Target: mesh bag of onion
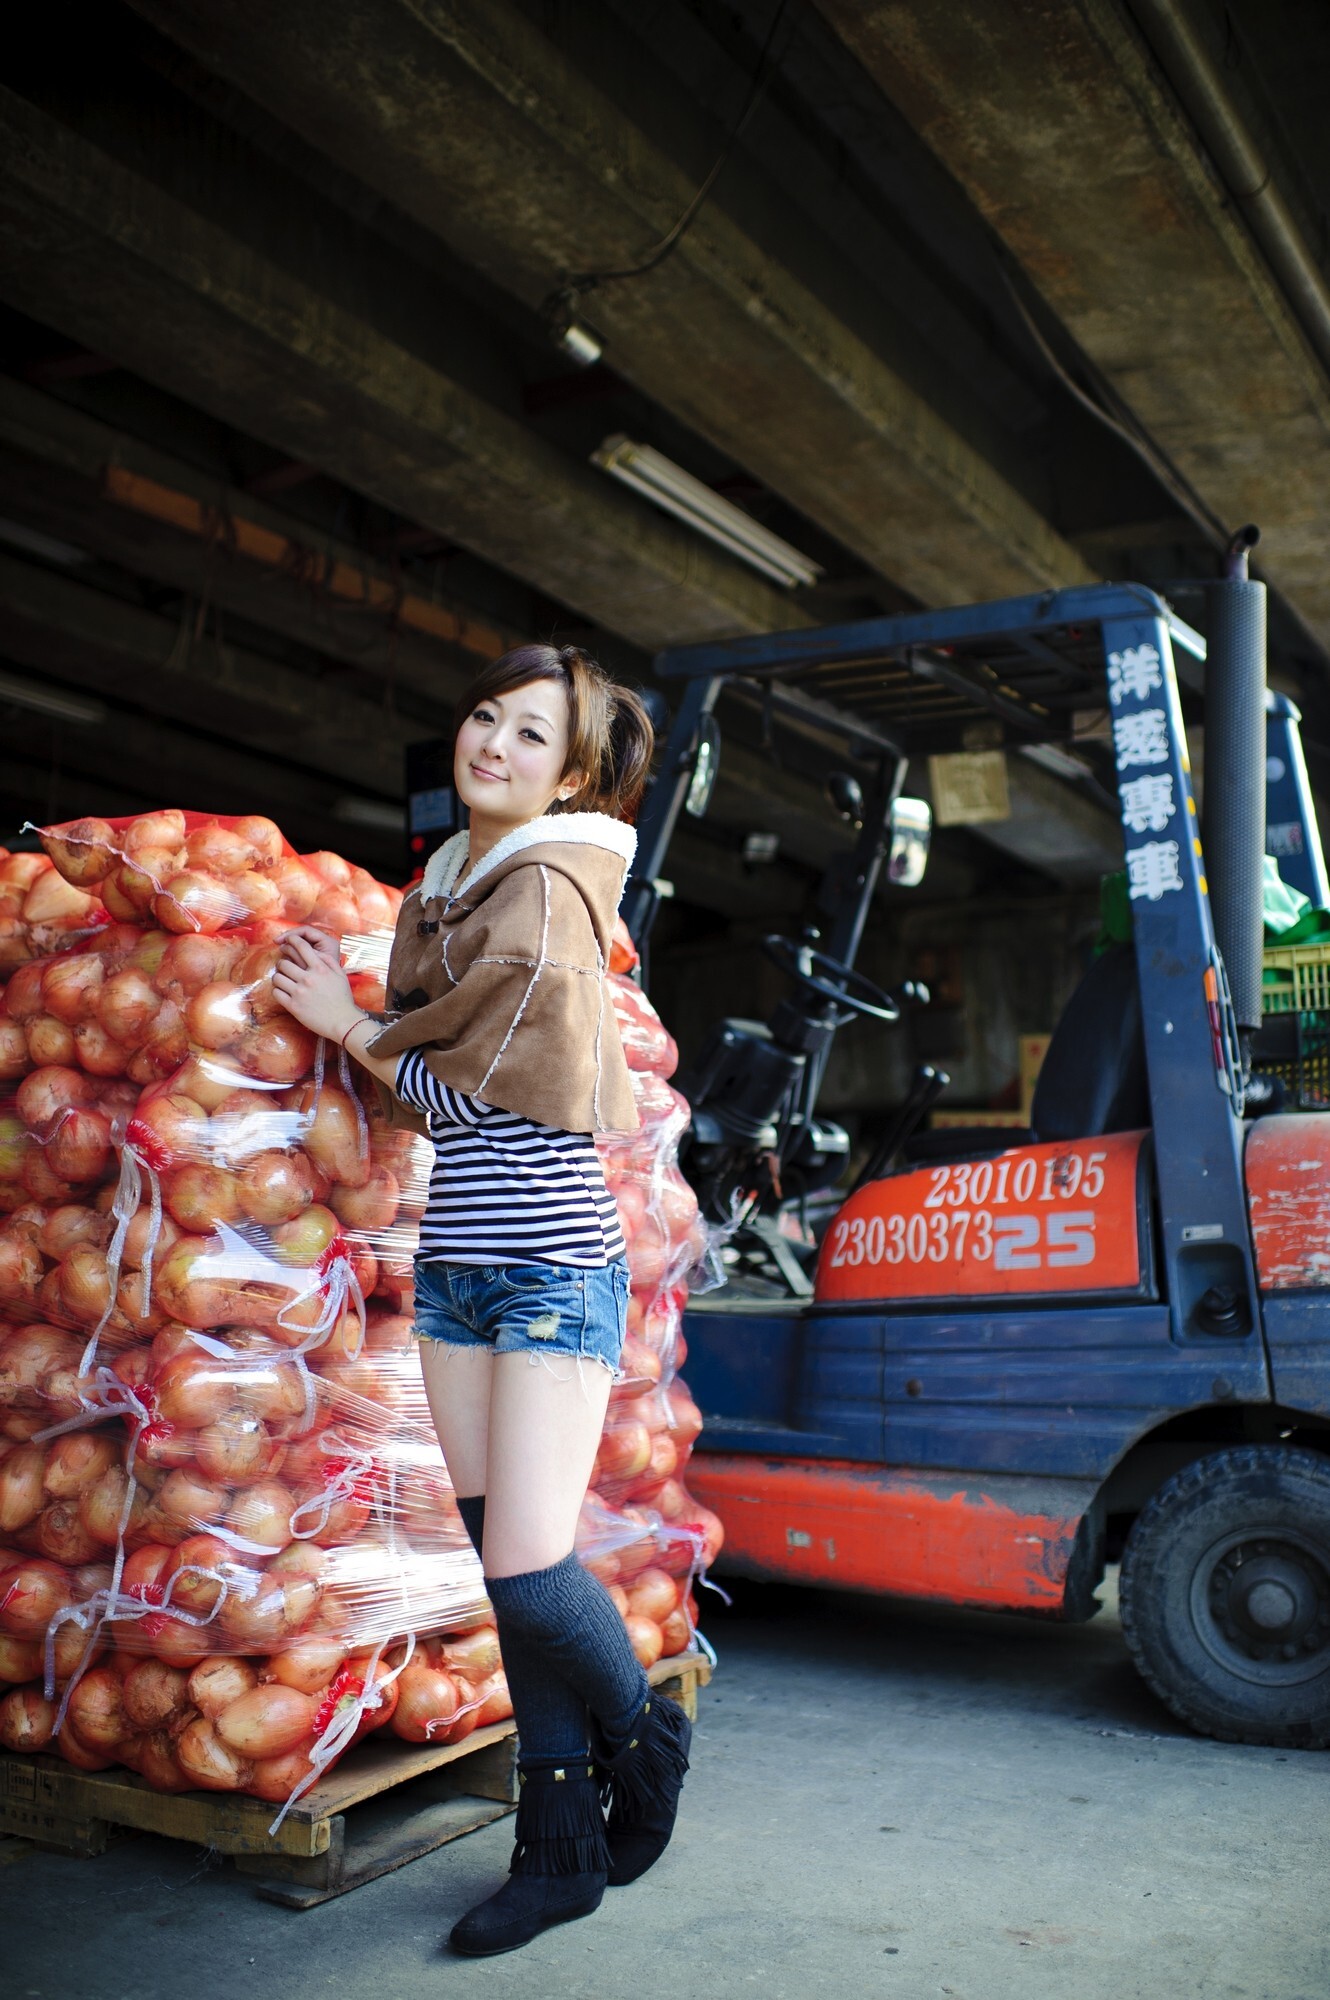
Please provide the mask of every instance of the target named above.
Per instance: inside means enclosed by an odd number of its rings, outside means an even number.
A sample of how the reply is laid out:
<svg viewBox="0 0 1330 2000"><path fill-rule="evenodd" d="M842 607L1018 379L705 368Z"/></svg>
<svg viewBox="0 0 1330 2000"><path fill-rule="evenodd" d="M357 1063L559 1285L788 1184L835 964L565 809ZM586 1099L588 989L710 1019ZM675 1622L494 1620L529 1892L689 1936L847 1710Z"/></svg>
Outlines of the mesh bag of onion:
<svg viewBox="0 0 1330 2000"><path fill-rule="evenodd" d="M127 1764L157 1789L237 1789L289 1803L367 1732L386 1727L409 1742L452 1741L511 1712L479 1568L458 1518L410 1346L411 1260L429 1172L428 1144L382 1124L361 1074L289 1019L270 988L278 941L292 923L314 921L338 936L361 1005L382 1007L382 972L399 895L330 853L296 857L271 822L163 812L126 822L84 821L44 832L48 854L0 857L1 960L0 1101L0 1688L0 1746L58 1752L81 1769ZM700 1420L677 1376L685 1272L696 1251L695 1207L674 1161L686 1108L666 1084L674 1047L635 985L610 980L642 1107L643 1131L604 1150L623 1217L634 1278L629 1341L577 1541L581 1557L611 1586L643 1662L685 1649L696 1630L691 1577L718 1545L719 1524L689 1500L679 1476Z"/></svg>

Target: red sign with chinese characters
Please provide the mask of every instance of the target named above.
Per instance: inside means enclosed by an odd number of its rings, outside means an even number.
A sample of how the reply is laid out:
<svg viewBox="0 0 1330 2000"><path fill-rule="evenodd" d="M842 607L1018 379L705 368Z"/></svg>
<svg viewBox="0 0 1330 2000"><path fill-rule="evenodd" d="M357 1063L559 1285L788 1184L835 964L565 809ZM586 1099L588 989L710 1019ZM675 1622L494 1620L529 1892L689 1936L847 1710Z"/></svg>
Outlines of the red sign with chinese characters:
<svg viewBox="0 0 1330 2000"><path fill-rule="evenodd" d="M1139 1290L1142 1278L1138 1218L1138 1165L1145 1132L1015 1148L984 1159L929 1166L873 1182L849 1198L829 1227L820 1250L815 1292L818 1301L835 1302Z"/></svg>

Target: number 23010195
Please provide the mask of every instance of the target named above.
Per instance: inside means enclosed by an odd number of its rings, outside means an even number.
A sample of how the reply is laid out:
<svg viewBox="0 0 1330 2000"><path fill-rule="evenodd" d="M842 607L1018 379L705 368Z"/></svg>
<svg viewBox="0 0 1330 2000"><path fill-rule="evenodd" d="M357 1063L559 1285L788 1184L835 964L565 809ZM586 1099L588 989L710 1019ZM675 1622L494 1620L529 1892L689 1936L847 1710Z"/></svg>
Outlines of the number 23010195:
<svg viewBox="0 0 1330 2000"><path fill-rule="evenodd" d="M1115 1135L1090 1147L1038 1146L975 1162L955 1163L888 1178L860 1190L833 1221L822 1246L817 1288L819 1298L880 1297L1134 1286L1139 1278L1136 1212L1136 1163L1143 1134Z"/></svg>

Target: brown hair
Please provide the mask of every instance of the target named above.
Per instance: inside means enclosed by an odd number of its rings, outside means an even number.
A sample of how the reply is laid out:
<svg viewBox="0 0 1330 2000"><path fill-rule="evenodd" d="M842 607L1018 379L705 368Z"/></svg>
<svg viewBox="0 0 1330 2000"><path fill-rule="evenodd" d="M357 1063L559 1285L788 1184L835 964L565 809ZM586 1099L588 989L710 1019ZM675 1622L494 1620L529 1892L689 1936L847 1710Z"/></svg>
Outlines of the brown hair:
<svg viewBox="0 0 1330 2000"><path fill-rule="evenodd" d="M567 801L552 805L550 811L601 811L620 818L632 818L643 791L654 746L654 729L639 694L613 682L600 666L578 647L531 643L515 647L482 669L466 690L455 710L455 724L459 728L481 700L494 699L535 681L552 681L564 687L569 712L569 746L562 777L579 770L585 774L581 786Z"/></svg>

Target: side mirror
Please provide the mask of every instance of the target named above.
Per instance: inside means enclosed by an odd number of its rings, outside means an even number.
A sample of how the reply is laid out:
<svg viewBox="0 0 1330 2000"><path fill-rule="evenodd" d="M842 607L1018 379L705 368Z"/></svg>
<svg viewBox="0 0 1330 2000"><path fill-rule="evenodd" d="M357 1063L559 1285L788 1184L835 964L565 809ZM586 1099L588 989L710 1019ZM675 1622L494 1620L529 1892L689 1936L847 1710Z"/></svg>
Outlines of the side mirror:
<svg viewBox="0 0 1330 2000"><path fill-rule="evenodd" d="M928 802L899 796L892 805L889 822L890 841L887 860L887 878L898 886L910 888L920 884L924 876L931 842L932 814Z"/></svg>
<svg viewBox="0 0 1330 2000"><path fill-rule="evenodd" d="M697 745L693 757L693 769L684 802L684 809L691 817L700 818L706 814L718 771L720 754L720 736L719 727L714 717L708 714L700 721Z"/></svg>

